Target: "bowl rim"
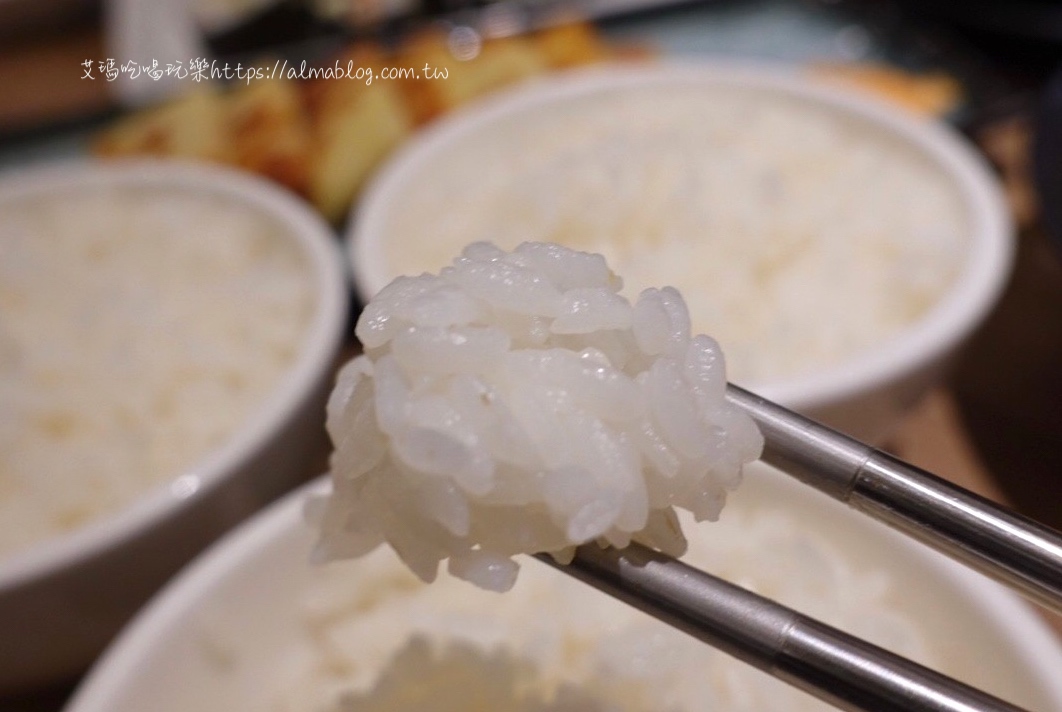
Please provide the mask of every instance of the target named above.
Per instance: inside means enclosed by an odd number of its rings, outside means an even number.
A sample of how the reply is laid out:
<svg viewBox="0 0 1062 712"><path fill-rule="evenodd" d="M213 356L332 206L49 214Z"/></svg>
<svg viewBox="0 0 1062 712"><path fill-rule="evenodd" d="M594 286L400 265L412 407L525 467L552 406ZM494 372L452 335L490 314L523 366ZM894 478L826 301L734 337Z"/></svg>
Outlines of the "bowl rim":
<svg viewBox="0 0 1062 712"><path fill-rule="evenodd" d="M203 499L281 430L291 413L300 406L315 382L331 367L344 333L349 305L348 279L334 232L312 208L291 192L254 175L223 166L190 160L137 158L102 161L89 160L61 161L6 173L0 177L0 204L61 191L114 187L155 185L196 194L221 196L269 216L283 226L285 234L297 244L310 269L315 305L298 354L264 401L220 446L200 457L192 466L138 495L126 506L66 533L43 539L0 559L0 594L49 577L111 551Z"/></svg>
<svg viewBox="0 0 1062 712"><path fill-rule="evenodd" d="M968 247L961 271L939 301L916 321L869 350L854 355L837 364L793 376L750 384L758 393L796 409L808 409L857 396L895 381L921 364L941 360L967 336L998 299L1009 277L1015 254L1013 226L1002 192L986 161L955 130L936 120L922 119L868 94L844 89L791 66L756 61L688 60L664 60L647 66L609 65L564 72L505 90L441 118L407 141L370 180L350 216L345 236L346 259L358 297L367 302L388 280L389 267L382 240L392 206L409 180L453 141L465 140L482 128L564 100L627 88L640 89L673 86L695 86L758 91L804 101L864 123L907 144L937 167L955 186L968 223Z"/></svg>
<svg viewBox="0 0 1062 712"><path fill-rule="evenodd" d="M329 493L332 484L326 474L295 489L245 521L217 541L177 574L126 626L88 672L65 707L64 712L103 712L112 709L113 702L162 640L250 561L268 553L283 539L304 534L298 530L306 525L304 512L307 497ZM1024 665L1048 697L1062 704L1062 679L1055 673L1062 658L1062 643L1032 606L1011 590L898 532L825 498L788 476L778 476L769 486L778 486L777 499L794 495L838 507L837 514L877 532L883 542L895 542L903 552L965 594L970 607L991 613L1006 633L1015 659ZM765 472L775 469L764 464L760 469Z"/></svg>

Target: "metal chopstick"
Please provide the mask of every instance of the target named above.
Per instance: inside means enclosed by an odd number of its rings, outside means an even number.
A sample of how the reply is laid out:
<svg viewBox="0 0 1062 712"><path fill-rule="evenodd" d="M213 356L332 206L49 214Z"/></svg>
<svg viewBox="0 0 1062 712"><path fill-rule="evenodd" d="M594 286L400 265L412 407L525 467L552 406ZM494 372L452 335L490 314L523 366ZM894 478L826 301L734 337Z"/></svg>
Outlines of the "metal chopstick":
<svg viewBox="0 0 1062 712"><path fill-rule="evenodd" d="M1020 708L912 662L648 548L633 543L624 550L604 549L592 543L579 547L570 565L557 564L549 554L538 554L539 559L711 645L844 710L870 712L1014 712Z"/></svg>
<svg viewBox="0 0 1062 712"><path fill-rule="evenodd" d="M727 398L754 418L765 438L763 460L807 484L907 534L1006 585L1055 612L1062 613L1062 537L1060 533L953 484L734 385L728 385Z"/></svg>

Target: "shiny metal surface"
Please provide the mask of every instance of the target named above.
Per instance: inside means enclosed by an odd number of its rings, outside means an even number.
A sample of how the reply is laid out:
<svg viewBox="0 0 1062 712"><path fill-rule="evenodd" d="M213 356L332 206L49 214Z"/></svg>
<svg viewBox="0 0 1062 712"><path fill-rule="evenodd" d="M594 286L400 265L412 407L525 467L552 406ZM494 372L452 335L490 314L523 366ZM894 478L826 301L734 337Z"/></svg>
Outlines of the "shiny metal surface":
<svg viewBox="0 0 1062 712"><path fill-rule="evenodd" d="M549 555L539 555L539 559L713 646L842 709L872 712L1011 712L1021 709L819 622L727 582L634 543L620 552L591 544L579 548L571 565L557 564Z"/></svg>
<svg viewBox="0 0 1062 712"><path fill-rule="evenodd" d="M1062 613L1062 534L935 476L733 385L727 391L727 399L743 408L759 425L766 442L762 459L802 481L1000 581L1047 608Z"/></svg>

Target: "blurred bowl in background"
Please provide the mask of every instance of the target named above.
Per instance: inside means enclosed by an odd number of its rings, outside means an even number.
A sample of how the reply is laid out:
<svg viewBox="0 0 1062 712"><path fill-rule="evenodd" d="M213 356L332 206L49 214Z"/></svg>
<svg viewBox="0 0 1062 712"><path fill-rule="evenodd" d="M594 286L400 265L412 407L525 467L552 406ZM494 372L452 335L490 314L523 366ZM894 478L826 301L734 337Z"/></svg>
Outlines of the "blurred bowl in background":
<svg viewBox="0 0 1062 712"><path fill-rule="evenodd" d="M14 173L0 181L0 209L6 217L0 231L0 339L0 512L0 691L25 688L76 673L90 663L118 629L172 573L228 528L316 472L327 446L323 432L324 404L349 313L345 273L332 231L304 202L265 181L226 169L179 162L143 161L102 165L82 162Z"/></svg>
<svg viewBox="0 0 1062 712"><path fill-rule="evenodd" d="M719 64L662 64L647 68L611 68L579 72L519 88L439 121L406 145L377 175L352 215L347 250L359 296L365 301L398 275L439 270L469 242L488 239L508 249L525 240L546 240L605 255L633 296L644 287L672 285L684 293L696 330L717 337L727 355L731 380L865 440L880 441L919 398L943 377L950 357L993 307L1010 271L1013 249L1011 225L999 187L977 152L947 126L910 117L891 107L820 84L791 70Z"/></svg>
<svg viewBox="0 0 1062 712"><path fill-rule="evenodd" d="M792 712L833 708L536 561L526 558L514 589L502 595L481 590L444 573L432 585L419 582L385 546L362 559L315 567L310 561L314 535L302 516L307 489L294 493L234 531L180 574L137 617L94 667L67 707L67 712L207 712L252 709L406 709L410 701L431 700L433 710L467 710L472 699L502 710L514 660L529 698L540 678L551 692L559 684L572 684L580 709L783 709ZM1062 648L1045 623L1017 598L997 584L766 467L753 466L717 522L685 526L692 563L1032 710L1062 710ZM432 645L434 661L398 669L389 661L416 636ZM370 701L356 699L375 687L381 693ZM461 643L479 653L454 655Z"/></svg>

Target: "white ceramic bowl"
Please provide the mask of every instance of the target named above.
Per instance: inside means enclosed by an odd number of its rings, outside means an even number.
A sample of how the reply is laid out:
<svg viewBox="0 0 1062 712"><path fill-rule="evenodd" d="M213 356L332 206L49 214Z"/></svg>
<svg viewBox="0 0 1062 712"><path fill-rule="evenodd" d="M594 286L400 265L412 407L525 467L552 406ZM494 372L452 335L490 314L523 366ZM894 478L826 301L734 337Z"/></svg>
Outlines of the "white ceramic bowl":
<svg viewBox="0 0 1062 712"><path fill-rule="evenodd" d="M940 123L918 120L876 101L819 84L791 70L727 65L668 65L587 71L518 88L441 120L407 144L376 177L353 213L347 248L355 286L361 298L366 300L398 275L387 251L418 248L394 243L389 224L417 199L418 179L428 175L445 177L444 160L466 149L474 155L478 136L518 122L528 113L562 108L571 100L619 90L636 93L646 89L734 88L800 101L847 121L865 125L876 134L909 148L934 166L957 192L969 230L963 252L954 258L962 266L956 279L929 311L875 348L805 375L765 381L755 387L761 394L867 440L880 440L941 376L950 357L995 304L1010 271L1013 250L1011 225L1001 192L985 161L956 133ZM505 160L495 154L483 160Z"/></svg>
<svg viewBox="0 0 1062 712"><path fill-rule="evenodd" d="M156 186L161 191L191 191L271 216L305 256L313 281L311 289L315 304L305 340L293 362L261 408L251 414L224 444L203 457L191 471L140 496L131 506L66 535L47 540L0 561L0 691L26 687L76 673L85 668L141 604L181 566L231 526L313 474L326 447L323 432L323 402L331 385L332 367L346 327L349 301L342 258L331 230L306 204L287 192L254 177L227 169L175 162L149 161L107 164L81 162L14 173L0 182L0 206L26 198L101 186Z"/></svg>
<svg viewBox="0 0 1062 712"><path fill-rule="evenodd" d="M92 669L65 712L168 712L266 709L282 681L307 660L302 651L311 639L334 640L318 629L311 634L304 621L308 592L322 571L308 563L313 536L303 520L302 507L307 488L286 498L227 536L177 577L147 606ZM745 483L728 504L723 519L734 511L749 514L783 511L801 528L828 538L849 562L887 572L908 616L914 618L933 649L939 670L1033 710L1062 711L1062 645L1032 609L996 584L765 467L750 469ZM371 625L349 628L346 642L333 642L340 649L363 644L377 651L390 626L379 619ZM387 587L377 577L357 580L349 610L371 609ZM545 584L572 587L582 586L551 570L530 571L541 563L526 559L521 575L556 576ZM476 630L476 622L443 616L443 630ZM571 601L573 595L605 596L588 590L567 588L562 600ZM705 524L686 534L711 538L713 524ZM429 615L419 608L413 626L418 631ZM526 626L535 627L537 616L550 616L544 609L526 618ZM506 595L495 595L499 615L505 615Z"/></svg>

